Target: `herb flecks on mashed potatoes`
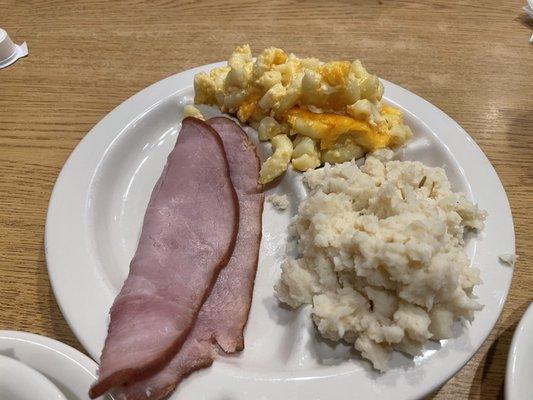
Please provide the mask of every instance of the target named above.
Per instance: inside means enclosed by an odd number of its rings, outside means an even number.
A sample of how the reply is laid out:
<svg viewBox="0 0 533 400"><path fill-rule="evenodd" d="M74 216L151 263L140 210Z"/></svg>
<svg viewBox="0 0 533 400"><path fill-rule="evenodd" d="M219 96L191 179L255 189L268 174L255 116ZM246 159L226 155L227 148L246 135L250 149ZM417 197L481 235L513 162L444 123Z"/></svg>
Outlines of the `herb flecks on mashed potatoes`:
<svg viewBox="0 0 533 400"><path fill-rule="evenodd" d="M368 73L359 60L353 62L343 61L331 61L323 64L317 58L299 58L275 47L266 48L254 62L249 44L236 47L225 67L218 67L207 73L199 73L194 78L195 103L200 104L216 105L224 112L236 115L242 123L247 123L258 129L261 140L271 140L280 134L292 138L295 151L299 143L305 143L300 149L309 149L309 154L300 152L289 156L292 165L296 170L304 171L316 168L325 162L340 163L361 157L367 152L382 148L400 146L412 136L411 130L403 123L403 115L398 109L382 104L383 86L377 76ZM262 183L266 183L280 175L287 169L289 163L270 163L263 164Z"/></svg>
<svg viewBox="0 0 533 400"><path fill-rule="evenodd" d="M486 214L468 200L463 193L453 193L443 168L429 168L419 162L390 161L392 150L382 149L368 156L360 170L353 161L306 172L303 179L310 190L290 228L290 233L297 243L298 257L287 259L282 266L281 280L276 287L277 298L294 308L304 304L312 304L312 317L320 333L331 340L344 340L350 343L381 372L387 370L391 351L395 349L413 355L419 354L422 346L428 339L440 339L452 337L452 323L460 317L472 320L475 311L482 308L472 293L474 286L480 283L479 270L472 267L464 249L463 236L466 229L482 229Z"/></svg>

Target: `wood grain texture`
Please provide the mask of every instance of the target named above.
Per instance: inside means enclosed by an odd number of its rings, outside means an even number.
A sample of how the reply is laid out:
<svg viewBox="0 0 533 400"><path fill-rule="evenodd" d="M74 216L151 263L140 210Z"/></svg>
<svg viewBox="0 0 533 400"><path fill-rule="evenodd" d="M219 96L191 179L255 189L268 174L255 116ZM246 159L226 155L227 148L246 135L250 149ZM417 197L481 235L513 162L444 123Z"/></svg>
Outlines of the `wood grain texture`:
<svg viewBox="0 0 533 400"><path fill-rule="evenodd" d="M43 253L43 233L48 202L55 179L71 151L96 122L124 100L150 84L179 71L227 58L234 45L247 42L257 51L268 45L276 45L300 55L316 56L322 59L360 58L369 70L418 94L442 109L462 125L478 143L495 167L507 191L514 215L519 261L505 308L496 327L478 353L456 376L430 398L435 399L495 399L501 397L507 354L514 328L532 298L533 280L533 79L533 46L528 43L533 27L520 10L525 0L432 1L390 0L330 1L172 1L168 0L111 2L103 0L66 1L58 0L0 0L1 24L17 42L28 41L30 55L0 73L0 329L26 330L59 339L83 351L62 317L49 284Z"/></svg>

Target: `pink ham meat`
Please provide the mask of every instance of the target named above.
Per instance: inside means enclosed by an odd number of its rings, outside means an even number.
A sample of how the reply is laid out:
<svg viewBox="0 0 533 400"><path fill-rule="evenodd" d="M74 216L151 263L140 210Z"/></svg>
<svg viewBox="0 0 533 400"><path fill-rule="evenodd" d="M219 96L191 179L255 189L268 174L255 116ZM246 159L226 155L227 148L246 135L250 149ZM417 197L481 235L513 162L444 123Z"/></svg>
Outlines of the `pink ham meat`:
<svg viewBox="0 0 533 400"><path fill-rule="evenodd" d="M90 390L90 397L95 398L114 387L154 373L165 365L177 353L195 322L198 313L218 275L221 268L226 265L233 251L238 229L239 212L237 196L230 178L228 163L221 139L212 128L202 121L192 118L185 118L176 144L154 189L147 209L137 250L131 262L129 275L111 309L108 333L102 353L98 380Z"/></svg>
<svg viewBox="0 0 533 400"><path fill-rule="evenodd" d="M146 399L155 400L163 398L173 391L179 382L191 372L210 365L216 357L218 345L228 354L244 349L243 331L246 324L251 303L260 245L263 202L264 198L258 183L260 163L254 147L240 127L230 119L218 117L207 121L221 136L229 162L231 179L237 191L240 209L239 231L233 254L228 264L220 273L210 295L202 307L195 325L180 351L165 368L148 378L125 386L117 394L118 399L137 400Z"/></svg>

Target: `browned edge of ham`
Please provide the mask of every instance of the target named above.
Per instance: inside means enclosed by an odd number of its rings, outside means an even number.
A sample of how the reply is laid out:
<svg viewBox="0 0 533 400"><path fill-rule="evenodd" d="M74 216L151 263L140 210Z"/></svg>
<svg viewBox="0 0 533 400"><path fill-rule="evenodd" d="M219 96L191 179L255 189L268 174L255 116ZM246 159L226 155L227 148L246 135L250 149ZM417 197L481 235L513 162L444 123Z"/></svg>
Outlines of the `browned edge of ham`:
<svg viewBox="0 0 533 400"><path fill-rule="evenodd" d="M129 274L110 311L110 320L107 336L102 353L98 379L88 392L92 398L100 396L111 388L149 376L165 366L181 347L194 324L201 306L209 294L221 268L226 265L232 254L238 230L239 214L238 198L229 174L229 166L222 142L217 133L206 123L194 118L185 118L174 148L168 157L166 165L153 190L145 216L137 250L131 262Z"/></svg>
<svg viewBox="0 0 533 400"><path fill-rule="evenodd" d="M202 307L195 324L182 348L166 367L150 377L127 385L119 389L116 394L119 399L136 400L156 400L164 398L172 392L182 379L194 371L211 365L218 354L219 347L229 354L244 349L243 332L247 321L252 300L254 282L258 261L261 238L262 214L264 198L261 187L258 183L260 166L260 161L255 148L241 128L232 120L222 117L216 117L207 121L219 134L222 139L229 163L231 178L238 195L240 210L239 232L233 254L226 267L221 270L211 293Z"/></svg>

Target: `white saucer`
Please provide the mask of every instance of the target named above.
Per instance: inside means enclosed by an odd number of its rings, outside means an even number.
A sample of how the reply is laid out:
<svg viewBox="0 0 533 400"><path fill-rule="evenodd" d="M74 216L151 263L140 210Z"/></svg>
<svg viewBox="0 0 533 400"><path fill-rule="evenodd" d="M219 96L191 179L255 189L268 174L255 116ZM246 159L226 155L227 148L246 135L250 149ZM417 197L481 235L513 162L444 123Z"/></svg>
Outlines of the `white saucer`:
<svg viewBox="0 0 533 400"><path fill-rule="evenodd" d="M508 357L505 384L505 400L520 400L533 398L533 382L532 378L533 364L533 302L524 314L515 331L509 353Z"/></svg>
<svg viewBox="0 0 533 400"><path fill-rule="evenodd" d="M0 392L3 397L10 400L33 400L41 398L51 400L67 400L61 392L52 382L39 372L25 364L11 357L0 355Z"/></svg>
<svg viewBox="0 0 533 400"><path fill-rule="evenodd" d="M89 400L88 391L96 376L97 364L91 359L75 349L55 340L34 334L15 331L0 331L0 355L6 356L18 361L39 372L61 391L64 396L58 397L51 397L42 392L40 397L33 397L34 399L59 400ZM112 400L111 396L97 398L101 400Z"/></svg>

